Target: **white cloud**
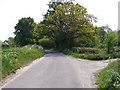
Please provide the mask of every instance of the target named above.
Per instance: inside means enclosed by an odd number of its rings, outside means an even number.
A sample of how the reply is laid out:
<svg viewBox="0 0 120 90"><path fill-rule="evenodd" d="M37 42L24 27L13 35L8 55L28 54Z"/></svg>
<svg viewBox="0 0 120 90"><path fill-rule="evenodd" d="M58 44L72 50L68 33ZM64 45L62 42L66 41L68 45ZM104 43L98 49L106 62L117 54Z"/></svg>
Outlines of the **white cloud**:
<svg viewBox="0 0 120 90"><path fill-rule="evenodd" d="M20 18L21 19L23 17L30 17L34 18L35 22L40 22L43 18L42 14L45 14L47 12L48 6L45 4L48 4L50 0L0 0L0 40L4 41L6 39L10 36L13 36L14 28L14 27ZM87 8L87 9L89 13L94 15L98 18L98 22L97 25L100 26L108 24L113 30L117 29L118 15L117 9L118 7L118 1L120 0L76 0L77 2Z"/></svg>

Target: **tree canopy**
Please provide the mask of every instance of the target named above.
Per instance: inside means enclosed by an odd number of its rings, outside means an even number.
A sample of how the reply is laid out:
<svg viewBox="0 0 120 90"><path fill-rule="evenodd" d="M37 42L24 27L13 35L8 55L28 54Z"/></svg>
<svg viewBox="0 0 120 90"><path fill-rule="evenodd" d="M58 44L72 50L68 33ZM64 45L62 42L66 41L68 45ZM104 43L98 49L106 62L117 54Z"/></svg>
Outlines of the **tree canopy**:
<svg viewBox="0 0 120 90"><path fill-rule="evenodd" d="M44 21L42 23L44 24L44 28L48 31L48 34L47 35L56 42L57 47L61 48L62 47L72 47L73 45L74 38L79 38L83 39L84 36L82 35L89 36L87 37L92 38L94 35L95 31L94 31L92 22L96 21L96 17L95 17L92 15L88 14L88 13L85 7L82 6L78 4L74 4L71 2L64 3L58 2L52 2L52 4L49 4L49 8L50 7L46 15L45 16Z"/></svg>
<svg viewBox="0 0 120 90"><path fill-rule="evenodd" d="M22 46L30 44L40 44L44 43L45 48L47 46L49 42L54 42L54 44L50 44L54 46L53 47L59 48L63 48L82 47L90 47L107 48L109 54L111 47L112 47L118 44L119 46L120 44L120 39L119 41L120 34L120 30L116 36L117 32L112 31L110 27L108 25L99 27L93 25L94 22L97 22L97 18L94 16L88 13L86 8L85 7L80 5L81 4L75 4L74 1L76 0L51 0L48 5L49 7L49 8L44 16L44 20L38 23L35 23L33 18L29 17L25 17L20 19L16 25L15 27L15 31L14 33L15 35L14 40L16 45L16 43L20 46ZM114 33L115 37L110 33ZM9 43L11 43L11 40L9 40ZM118 39L115 38L118 37ZM115 41L118 40L117 42Z"/></svg>
<svg viewBox="0 0 120 90"><path fill-rule="evenodd" d="M15 32L13 33L17 36L15 36L15 40L19 45L24 46L22 45L32 44L33 42L32 43L33 35L32 34L34 30L34 23L35 25L33 18L27 17L28 18L23 18L19 20L20 21L16 24L15 28Z"/></svg>

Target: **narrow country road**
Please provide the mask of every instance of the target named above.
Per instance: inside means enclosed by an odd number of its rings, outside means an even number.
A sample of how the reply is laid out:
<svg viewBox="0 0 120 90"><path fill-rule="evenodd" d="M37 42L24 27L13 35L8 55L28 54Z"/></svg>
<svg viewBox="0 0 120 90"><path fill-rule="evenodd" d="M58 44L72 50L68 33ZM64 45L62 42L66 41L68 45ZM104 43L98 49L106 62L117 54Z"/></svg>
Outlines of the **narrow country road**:
<svg viewBox="0 0 120 90"><path fill-rule="evenodd" d="M69 56L67 56L61 53L50 52L46 54L43 59L38 62L31 67L26 71L6 85L5 86L4 88L92 88L96 87L95 82L93 73L105 67L108 63L107 63L103 61L93 61L78 59L73 58Z"/></svg>

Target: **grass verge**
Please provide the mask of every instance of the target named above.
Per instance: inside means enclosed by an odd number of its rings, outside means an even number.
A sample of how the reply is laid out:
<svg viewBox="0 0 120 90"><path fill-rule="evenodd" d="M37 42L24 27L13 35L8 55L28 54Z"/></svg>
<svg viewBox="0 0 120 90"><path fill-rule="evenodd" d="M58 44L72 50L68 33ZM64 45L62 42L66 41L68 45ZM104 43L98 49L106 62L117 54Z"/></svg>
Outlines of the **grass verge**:
<svg viewBox="0 0 120 90"><path fill-rule="evenodd" d="M21 67L26 65L27 64L31 62L35 59L42 57L45 53L42 47L34 45L32 46L27 46L20 48L15 48L3 49L2 52L2 78L4 78L8 75L12 73L16 73L14 72Z"/></svg>
<svg viewBox="0 0 120 90"><path fill-rule="evenodd" d="M91 60L105 60L111 58L120 58L120 52L116 52L109 54L107 54L103 52L97 53L99 54L89 53L81 53L73 52L72 50L66 49L65 50L61 50L61 52L65 53L64 54L72 56L76 58L86 59Z"/></svg>
<svg viewBox="0 0 120 90"><path fill-rule="evenodd" d="M100 88L107 88L107 90L110 89L108 90L112 89L111 90L119 89L120 90L120 60L116 61L115 61L109 64L107 67L96 74L98 86L98 88L102 89Z"/></svg>

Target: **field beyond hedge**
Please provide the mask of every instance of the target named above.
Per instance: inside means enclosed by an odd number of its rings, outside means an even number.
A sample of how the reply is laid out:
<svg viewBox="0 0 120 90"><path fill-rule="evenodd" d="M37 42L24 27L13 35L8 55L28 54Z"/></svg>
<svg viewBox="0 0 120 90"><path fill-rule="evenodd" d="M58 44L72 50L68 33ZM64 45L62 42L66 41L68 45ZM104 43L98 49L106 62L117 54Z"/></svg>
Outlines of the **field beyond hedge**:
<svg viewBox="0 0 120 90"><path fill-rule="evenodd" d="M25 65L31 62L35 59L42 57L45 53L42 47L33 45L34 46L27 46L20 48L3 48L2 53L2 78L4 78L8 75L12 73L15 73L16 70Z"/></svg>

